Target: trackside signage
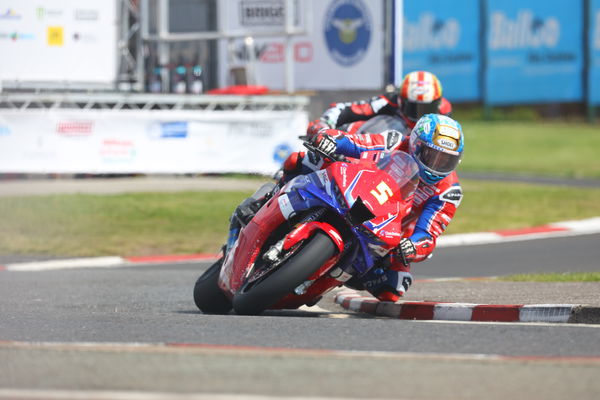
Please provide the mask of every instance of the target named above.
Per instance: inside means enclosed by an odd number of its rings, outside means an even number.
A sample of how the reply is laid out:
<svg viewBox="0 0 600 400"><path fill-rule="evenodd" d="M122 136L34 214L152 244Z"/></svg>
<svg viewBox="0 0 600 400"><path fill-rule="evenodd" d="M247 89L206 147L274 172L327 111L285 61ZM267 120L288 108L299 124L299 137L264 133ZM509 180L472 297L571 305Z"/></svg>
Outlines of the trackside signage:
<svg viewBox="0 0 600 400"><path fill-rule="evenodd" d="M302 147L297 135L307 126L308 118L305 112L285 111L222 111L216 112L184 110L156 110L152 111L130 110L64 110L51 111L35 110L16 111L8 110L0 112L0 173L225 173L232 172L273 174L290 153Z"/></svg>
<svg viewBox="0 0 600 400"><path fill-rule="evenodd" d="M294 86L301 90L373 89L383 87L383 79L383 2L367 0L343 0L309 1L294 0L292 22L294 27L305 30L306 34L293 36L290 41L294 73ZM218 80L222 87L232 83L232 71L244 67L257 83L278 90L286 88L286 40L284 36L254 37L251 47L242 38L220 43L219 61L222 72ZM230 0L217 3L227 5L229 11L219 13L220 24L225 32L267 31L280 32L285 30L285 0Z"/></svg>
<svg viewBox="0 0 600 400"><path fill-rule="evenodd" d="M580 101L583 95L583 85L582 78L584 58L584 51L582 42L583 28L583 1L569 1L567 8L565 0L532 0L525 2L518 0L486 0L487 40L486 50L487 64L485 75L486 90L485 99L488 104L503 104L554 101Z"/></svg>
<svg viewBox="0 0 600 400"><path fill-rule="evenodd" d="M117 78L118 66L118 23L120 2L104 0L0 0L0 80L14 86L37 86L42 83L54 86L91 87L112 87Z"/></svg>
<svg viewBox="0 0 600 400"><path fill-rule="evenodd" d="M396 71L396 75L405 74L414 70L428 70L436 74L442 83L444 96L454 101L472 101L477 100L481 97L479 80L480 58L479 38L480 34L480 0L461 0L461 6L457 7L455 2L444 0L425 0L421 1L404 1L403 37L403 71Z"/></svg>
<svg viewBox="0 0 600 400"><path fill-rule="evenodd" d="M589 57L588 80L589 84L588 89L588 100L590 104L596 105L600 105L600 0L590 0L589 23Z"/></svg>

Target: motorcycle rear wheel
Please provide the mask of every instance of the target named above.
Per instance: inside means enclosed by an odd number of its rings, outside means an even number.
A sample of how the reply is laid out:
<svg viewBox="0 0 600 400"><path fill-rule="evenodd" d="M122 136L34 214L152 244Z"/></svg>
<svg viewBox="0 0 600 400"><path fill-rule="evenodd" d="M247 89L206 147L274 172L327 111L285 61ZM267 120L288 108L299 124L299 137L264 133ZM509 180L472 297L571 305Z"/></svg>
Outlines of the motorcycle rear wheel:
<svg viewBox="0 0 600 400"><path fill-rule="evenodd" d="M258 282L244 285L233 297L233 309L237 314L246 315L256 315L268 308L287 295L304 282L335 254L336 246L326 233L317 232L314 236L306 241L303 246L276 270Z"/></svg>
<svg viewBox="0 0 600 400"><path fill-rule="evenodd" d="M221 267L223 262L223 257L216 262L197 279L194 288L194 300L197 307L205 314L227 314L232 308L231 302L220 289L218 285L218 280Z"/></svg>

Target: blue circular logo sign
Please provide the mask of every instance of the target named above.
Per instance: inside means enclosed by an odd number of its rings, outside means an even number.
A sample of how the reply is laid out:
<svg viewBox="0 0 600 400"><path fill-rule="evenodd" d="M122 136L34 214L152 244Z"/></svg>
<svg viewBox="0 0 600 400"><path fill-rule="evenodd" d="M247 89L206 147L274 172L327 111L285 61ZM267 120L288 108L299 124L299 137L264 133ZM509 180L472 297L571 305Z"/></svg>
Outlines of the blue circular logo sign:
<svg viewBox="0 0 600 400"><path fill-rule="evenodd" d="M361 60L365 55L370 41L372 28L371 17L367 8L361 0L336 0L331 3L326 13L325 22L325 39L329 52L337 63L343 66L350 66L355 64Z"/></svg>
<svg viewBox="0 0 600 400"><path fill-rule="evenodd" d="M278 163L283 163L292 152L292 147L285 143L276 146L274 150L273 156L273 160Z"/></svg>

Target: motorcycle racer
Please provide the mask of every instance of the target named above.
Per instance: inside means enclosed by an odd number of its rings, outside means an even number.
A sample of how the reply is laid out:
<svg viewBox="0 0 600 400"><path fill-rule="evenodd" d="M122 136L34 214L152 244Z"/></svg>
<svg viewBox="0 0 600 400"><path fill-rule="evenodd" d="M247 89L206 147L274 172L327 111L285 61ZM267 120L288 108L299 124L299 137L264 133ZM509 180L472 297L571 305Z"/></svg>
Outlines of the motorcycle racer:
<svg viewBox="0 0 600 400"><path fill-rule="evenodd" d="M394 115L399 116L404 126L401 134L409 134L420 117L428 113L434 113L450 116L452 109L451 103L442 96L442 87L437 77L432 73L425 71L415 71L407 74L398 88L393 91L365 100L342 103L335 103L323 113L321 117L309 123L307 133L310 137L323 128L339 128L343 125L349 124L344 130L353 134L358 124L353 124L359 121L365 121L377 115Z"/></svg>
<svg viewBox="0 0 600 400"><path fill-rule="evenodd" d="M320 150L328 155L341 154L351 157L358 158L362 152L390 150L407 152L414 158L419 167L420 180L414 195L412 210L403 221L403 231L407 233L396 249L380 260L379 264L359 279L353 278L345 284L350 287L361 290L367 290L381 301L397 301L408 289L413 281L410 269L411 262L420 262L430 258L435 247L437 239L445 230L451 221L462 198L462 190L455 170L461 159L464 147L464 136L460 124L447 116L432 114L427 114L420 118L412 130L410 136L402 136L398 131L390 131L377 134L349 134L343 131L324 128L312 137L311 141ZM310 153L298 152L290 155L284 164L285 179L317 170L327 165L327 161Z"/></svg>

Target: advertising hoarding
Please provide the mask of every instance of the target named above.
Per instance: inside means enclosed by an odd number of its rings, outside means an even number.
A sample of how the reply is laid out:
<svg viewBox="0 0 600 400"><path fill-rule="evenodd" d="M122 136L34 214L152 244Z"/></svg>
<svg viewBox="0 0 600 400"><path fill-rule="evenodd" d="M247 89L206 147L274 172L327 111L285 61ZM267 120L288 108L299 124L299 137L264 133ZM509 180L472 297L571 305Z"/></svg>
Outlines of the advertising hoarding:
<svg viewBox="0 0 600 400"><path fill-rule="evenodd" d="M581 101L583 94L583 69L584 65L583 32L583 1L545 0L530 0L526 2L519 0L486 0L487 33L486 44L487 67L485 73L485 101L489 104L560 102Z"/></svg>
<svg viewBox="0 0 600 400"><path fill-rule="evenodd" d="M403 36L403 71L396 71L397 77L415 70L426 70L436 74L442 84L444 96L453 101L475 101L481 98L479 73L480 69L480 0L460 0L460 6L455 2L443 0L423 0L418 2L410 1L404 1Z"/></svg>
<svg viewBox="0 0 600 400"><path fill-rule="evenodd" d="M6 83L15 82L27 86L27 82L48 82L61 83L68 86L77 83L91 83L97 85L110 85L115 83L117 72L117 0L1 0L0 5L0 53L2 57L0 64L0 80Z"/></svg>
<svg viewBox="0 0 600 400"><path fill-rule="evenodd" d="M305 90L380 89L383 85L383 13L382 2L363 0L330 0L326 1L294 1L293 27L307 30L307 34L290 38L294 63L295 89ZM256 59L255 69L256 83L277 91L285 88L285 73L286 39L281 37L256 37L253 41L254 54L248 54L249 50L243 39L221 44L220 63L224 72L220 78L220 85L225 86L232 83L227 72L236 67L249 67L248 60ZM285 31L285 0L233 0L227 3L227 12L220 12L221 24L228 33L254 30Z"/></svg>
<svg viewBox="0 0 600 400"><path fill-rule="evenodd" d="M308 121L307 112L289 111L243 111L157 110L149 111L127 110L31 110L19 111L5 110L0 113L0 173L226 173L230 172L274 174L288 155L302 147L297 133L304 131Z"/></svg>
<svg viewBox="0 0 600 400"><path fill-rule="evenodd" d="M593 105L600 105L600 0L590 0L589 15L589 32L588 30L589 38L589 54L588 77L588 102Z"/></svg>

